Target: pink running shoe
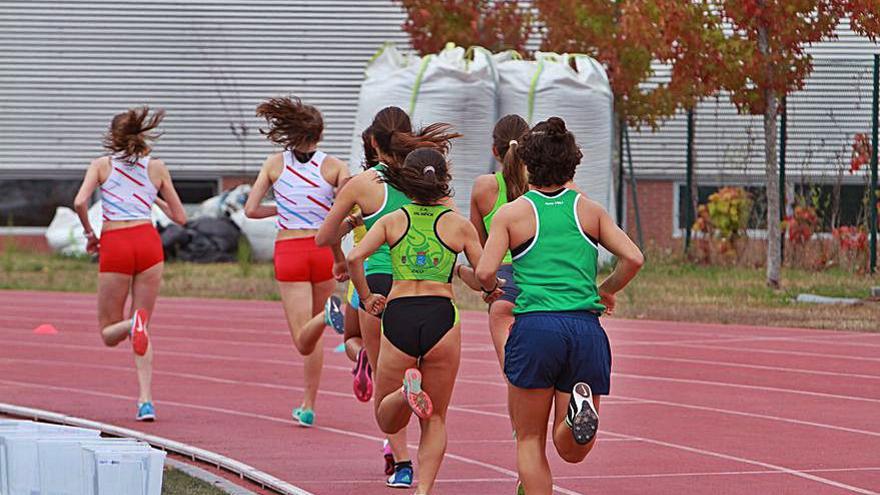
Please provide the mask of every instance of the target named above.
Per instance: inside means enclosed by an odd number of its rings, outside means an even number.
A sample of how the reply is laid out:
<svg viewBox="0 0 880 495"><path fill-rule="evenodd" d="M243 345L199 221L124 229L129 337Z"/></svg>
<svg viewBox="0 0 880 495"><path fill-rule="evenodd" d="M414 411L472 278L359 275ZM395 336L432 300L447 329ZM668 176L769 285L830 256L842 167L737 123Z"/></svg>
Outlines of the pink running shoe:
<svg viewBox="0 0 880 495"><path fill-rule="evenodd" d="M402 391L410 407L417 416L422 419L427 419L433 414L433 406L430 398L427 393L422 390L421 385L422 377L420 371L414 367L406 370L404 378Z"/></svg>
<svg viewBox="0 0 880 495"><path fill-rule="evenodd" d="M131 319L132 323L130 335L133 350L136 355L141 356L145 355L148 349L149 343L149 337L147 332L148 314L146 310L140 309L136 309Z"/></svg>
<svg viewBox="0 0 880 495"><path fill-rule="evenodd" d="M390 444L387 438L383 441L383 455L385 462L385 474L389 476L393 475L395 471L395 461L393 453L391 449Z"/></svg>
<svg viewBox="0 0 880 495"><path fill-rule="evenodd" d="M371 399L373 394L372 371L367 358L366 350L362 348L358 354L355 367L352 371L354 376L353 383L353 390L357 399L362 402L367 402Z"/></svg>

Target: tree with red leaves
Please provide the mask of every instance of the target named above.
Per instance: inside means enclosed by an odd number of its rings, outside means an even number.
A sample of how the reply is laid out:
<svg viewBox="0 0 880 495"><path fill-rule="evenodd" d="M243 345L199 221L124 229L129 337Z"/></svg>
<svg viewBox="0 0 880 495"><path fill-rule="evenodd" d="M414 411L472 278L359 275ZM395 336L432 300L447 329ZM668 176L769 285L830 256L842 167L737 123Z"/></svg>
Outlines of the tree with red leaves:
<svg viewBox="0 0 880 495"><path fill-rule="evenodd" d="M812 57L804 50L807 45L836 37L835 30L845 18L849 19L852 30L868 37L873 41L880 32L880 0L726 0L719 2L722 16L733 28L730 39L741 47L741 63L731 67L726 87L731 93L731 99L742 112L764 116L766 188L768 203L768 245L766 275L768 286L779 288L781 263L780 209L776 144L777 136L777 120L780 99L791 92L802 88L805 80L812 70Z"/></svg>
<svg viewBox="0 0 880 495"><path fill-rule="evenodd" d="M403 26L404 31L409 34L414 49L421 55L439 52L450 42L466 47L471 46L481 46L495 52L511 49L522 52L528 39L532 24L531 14L515 0L396 0L407 11L407 18Z"/></svg>
<svg viewBox="0 0 880 495"><path fill-rule="evenodd" d="M700 99L714 94L725 85L729 65L735 61L737 44L729 39L723 31L720 17L712 10L710 1L652 0L534 0L541 22L547 30L541 49L550 51L588 54L605 65L615 99L615 112L630 126L646 125L656 126L659 120L672 115L680 108L692 109ZM646 84L653 75L657 63L667 66L670 72L670 81L660 84Z"/></svg>

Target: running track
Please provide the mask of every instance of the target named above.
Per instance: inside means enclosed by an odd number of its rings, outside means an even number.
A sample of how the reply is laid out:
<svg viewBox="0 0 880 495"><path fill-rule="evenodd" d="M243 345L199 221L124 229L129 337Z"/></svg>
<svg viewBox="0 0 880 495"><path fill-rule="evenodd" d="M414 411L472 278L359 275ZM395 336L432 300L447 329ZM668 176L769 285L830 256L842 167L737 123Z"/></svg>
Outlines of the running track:
<svg viewBox="0 0 880 495"><path fill-rule="evenodd" d="M549 446L558 493L724 493L880 493L880 334L605 319L614 352L612 395L602 403L599 443L585 463L573 466L561 462ZM142 425L133 421L136 384L129 348L104 349L96 332L94 295L0 291L0 400L134 428L217 452L245 462L318 495L398 493L382 486L379 433L370 408L352 399L348 361L332 351L340 339L329 331L325 338L326 368L315 429L296 428L289 419L289 408L300 398L301 361L292 347L278 303L191 299L161 299L152 327L156 352L154 385L160 422ZM449 419L449 450L436 487L436 494L511 494L514 488L515 452L506 411L504 385L487 334L484 314L464 313L463 361ZM61 332L54 336L33 335L31 329L43 322L53 323ZM411 424L411 441L417 441L417 425Z"/></svg>

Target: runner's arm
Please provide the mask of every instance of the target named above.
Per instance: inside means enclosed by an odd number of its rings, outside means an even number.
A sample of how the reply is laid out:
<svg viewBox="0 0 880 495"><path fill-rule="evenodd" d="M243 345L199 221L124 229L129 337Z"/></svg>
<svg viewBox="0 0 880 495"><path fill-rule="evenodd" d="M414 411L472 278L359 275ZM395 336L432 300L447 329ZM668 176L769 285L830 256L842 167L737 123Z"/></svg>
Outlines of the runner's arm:
<svg viewBox="0 0 880 495"><path fill-rule="evenodd" d="M97 237L89 220L88 215L89 202L94 192L100 185L99 172L99 160L94 160L88 167L80 188L74 200L74 208L79 218L84 230L84 234L87 239L87 252L93 252L97 247Z"/></svg>
<svg viewBox="0 0 880 495"><path fill-rule="evenodd" d="M270 158L267 158L263 165L259 174L253 185L247 199L245 206L245 214L248 218L255 219L273 217L277 215L277 206L267 205L263 205L262 202L272 184L269 173L270 163Z"/></svg>
<svg viewBox="0 0 880 495"><path fill-rule="evenodd" d="M316 234L315 241L318 246L329 246L335 243L339 243L343 237L353 229L353 225L349 222L346 222L347 217L354 205L358 190L358 182L360 175L345 181L347 182L338 192L330 211Z"/></svg>
<svg viewBox="0 0 880 495"><path fill-rule="evenodd" d="M619 228L614 220L597 203L589 208L590 214L599 216L599 243L614 255L618 260L613 273L599 285L599 294L615 294L621 290L633 279L644 264L644 257L641 251L625 232Z"/></svg>
<svg viewBox="0 0 880 495"><path fill-rule="evenodd" d="M497 281L496 275L498 270L509 247L509 234L508 230L510 222L511 208L511 204L506 204L500 208L493 218L493 227L490 231L482 255L476 268L476 276L483 289L491 289L496 285Z"/></svg>
<svg viewBox="0 0 880 495"><path fill-rule="evenodd" d="M160 189L161 198L157 197L156 203L169 218L174 222L178 224L183 225L187 222L187 218L185 210L173 184L170 172L162 161L158 161L154 166L159 166L162 175Z"/></svg>

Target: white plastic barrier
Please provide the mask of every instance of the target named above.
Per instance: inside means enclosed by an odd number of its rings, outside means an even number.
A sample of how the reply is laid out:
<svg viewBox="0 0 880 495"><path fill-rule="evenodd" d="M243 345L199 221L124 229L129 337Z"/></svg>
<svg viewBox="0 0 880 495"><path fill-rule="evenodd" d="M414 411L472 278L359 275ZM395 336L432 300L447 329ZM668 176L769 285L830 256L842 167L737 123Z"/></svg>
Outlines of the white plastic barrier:
<svg viewBox="0 0 880 495"><path fill-rule="evenodd" d="M40 492L45 495L79 495L83 494L84 479L93 477L83 470L83 448L105 446L120 450L149 451L149 445L130 439L111 439L107 438L89 439L42 439L37 441Z"/></svg>
<svg viewBox="0 0 880 495"><path fill-rule="evenodd" d="M575 176L575 183L589 198L598 202L613 216L615 215L612 159L613 123L613 97L604 68L594 59L586 55L537 52L535 61L523 61L515 52L506 52L495 55L499 77L499 115L515 114L522 115L531 126L554 115L565 120L568 129L575 135L583 153L583 158ZM610 260L610 254L603 250L602 259Z"/></svg>
<svg viewBox="0 0 880 495"><path fill-rule="evenodd" d="M453 170L456 203L462 212L468 212L472 182L476 176L490 171L494 162L491 152L491 132L498 117L496 103L499 80L493 57L487 50L477 47L468 50L450 45L440 53L422 57L406 56L390 45L383 48L368 65L365 71L365 81L361 87L349 161L353 172L359 171L363 162L361 133L372 121L377 112L386 106L398 106L410 114L414 128L436 122L448 123L465 136L453 141L450 157Z"/></svg>
<svg viewBox="0 0 880 495"><path fill-rule="evenodd" d="M70 438L97 439L100 433L96 430L40 424L30 427L21 427L6 431L0 430L0 486L2 495L32 495L39 492L40 483L37 441L43 439L65 439Z"/></svg>
<svg viewBox="0 0 880 495"><path fill-rule="evenodd" d="M91 446L82 449L84 477L82 494L87 495L113 495L117 494L148 495L161 495L163 467L166 453L155 449L137 451L118 449L111 446Z"/></svg>
<svg viewBox="0 0 880 495"><path fill-rule="evenodd" d="M239 210L231 213L230 218L239 228L248 241L252 249L253 258L258 261L269 261L273 259L275 238L277 234L276 221L274 217L259 219L251 219L246 217L243 210Z"/></svg>

